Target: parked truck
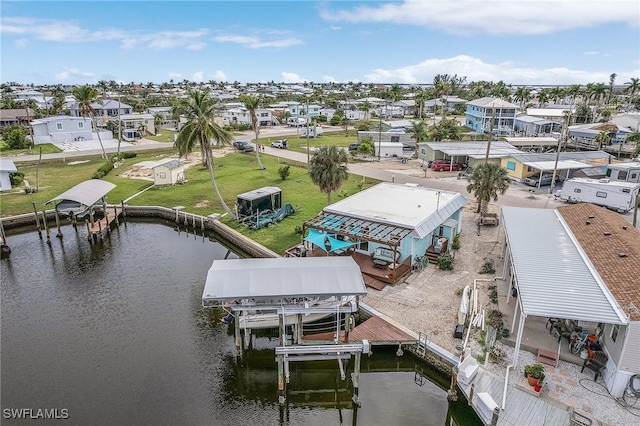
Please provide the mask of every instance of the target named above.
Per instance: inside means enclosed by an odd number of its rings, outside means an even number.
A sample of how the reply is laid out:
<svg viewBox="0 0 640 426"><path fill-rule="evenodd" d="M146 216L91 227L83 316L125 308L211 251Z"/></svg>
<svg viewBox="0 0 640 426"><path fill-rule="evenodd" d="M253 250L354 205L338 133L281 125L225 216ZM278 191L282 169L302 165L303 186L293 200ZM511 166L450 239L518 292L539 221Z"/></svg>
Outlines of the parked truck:
<svg viewBox="0 0 640 426"><path fill-rule="evenodd" d="M287 120L287 125L291 127L296 127L305 126L307 123L307 119L302 117L289 117Z"/></svg>
<svg viewBox="0 0 640 426"><path fill-rule="evenodd" d="M586 202L601 206L624 213L634 208L634 204L640 191L640 183L617 181L606 179L572 178L564 182L562 189L556 192L556 197L571 203Z"/></svg>

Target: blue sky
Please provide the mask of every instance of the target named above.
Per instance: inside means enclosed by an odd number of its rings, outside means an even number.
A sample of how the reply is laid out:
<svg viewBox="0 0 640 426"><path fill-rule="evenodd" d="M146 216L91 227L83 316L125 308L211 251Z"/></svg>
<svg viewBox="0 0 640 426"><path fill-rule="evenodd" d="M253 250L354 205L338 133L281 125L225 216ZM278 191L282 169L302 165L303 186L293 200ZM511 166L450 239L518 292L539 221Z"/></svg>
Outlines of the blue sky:
<svg viewBox="0 0 640 426"><path fill-rule="evenodd" d="M467 77L467 81L490 80L515 84L585 84L591 82L608 82L610 73L617 73L616 85L640 76L640 6L637 0L415 0L385 2L361 1L122 1L54 1L40 2L3 0L0 4L0 81L42 84L79 84L113 80L125 83L176 81L303 82L432 83L434 75L448 73Z"/></svg>

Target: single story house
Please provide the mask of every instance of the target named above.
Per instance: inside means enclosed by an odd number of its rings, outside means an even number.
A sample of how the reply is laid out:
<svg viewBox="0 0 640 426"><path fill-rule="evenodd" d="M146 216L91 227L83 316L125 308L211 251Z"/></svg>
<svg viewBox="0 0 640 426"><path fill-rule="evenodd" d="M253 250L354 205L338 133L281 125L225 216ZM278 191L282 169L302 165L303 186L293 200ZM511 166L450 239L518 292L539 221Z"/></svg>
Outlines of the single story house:
<svg viewBox="0 0 640 426"><path fill-rule="evenodd" d="M553 173L554 168L557 170L559 175L564 178L570 178L572 171L588 168L600 165L603 166L608 164L613 156L603 151L581 151L579 152L560 152L559 158L556 153L519 153L503 157L500 161L501 166L506 169L509 178L520 182L528 177L545 173ZM556 165L556 157L558 157L558 161Z"/></svg>
<svg viewBox="0 0 640 426"><path fill-rule="evenodd" d="M303 224L303 235L309 237L304 241L325 251L343 250L346 245L365 258L374 254L377 249L390 253L392 267L404 265L408 273L416 257L436 253L435 247L444 240L451 241L461 230L462 212L467 200L457 192L443 191L412 184L398 184L383 182L325 207L320 214ZM332 245L323 246L325 240L318 242L312 238L324 233ZM447 251L450 244L445 243L442 252ZM392 282L401 277L396 275L390 278Z"/></svg>
<svg viewBox="0 0 640 426"><path fill-rule="evenodd" d="M172 109L171 107L150 107L145 110L145 113L153 116L155 124L158 129L168 129L173 130L178 128L178 120L173 118ZM162 117L161 121L156 119Z"/></svg>
<svg viewBox="0 0 640 426"><path fill-rule="evenodd" d="M579 147L588 147L592 146L596 148L600 147L599 143L595 141L598 134L605 132L608 134L610 139L607 145L613 145L624 144L627 136L632 133L632 130L617 125L613 123L591 123L589 124L584 124L569 126L568 131L569 138L578 144Z"/></svg>
<svg viewBox="0 0 640 426"><path fill-rule="evenodd" d="M409 133L388 133L384 131L381 132L377 131L358 131L357 136L358 143L362 142L362 140L370 139L374 144L375 147L377 147L379 143L386 144L392 143L396 144L398 143L411 146L415 146L416 142L412 137L413 135Z"/></svg>
<svg viewBox="0 0 640 426"><path fill-rule="evenodd" d="M515 147L524 152L529 152L538 153L557 149L558 143L558 139L553 137L505 137L504 140Z"/></svg>
<svg viewBox="0 0 640 426"><path fill-rule="evenodd" d="M90 117L62 116L52 116L31 121L33 133L34 143L39 144L51 143L58 144L68 142L88 140L93 140L92 122Z"/></svg>
<svg viewBox="0 0 640 426"><path fill-rule="evenodd" d="M555 105L554 107L538 108L527 108L526 115L541 120L547 120L560 123L564 122L567 113L571 112L572 110L571 106L567 105ZM575 118L574 114L570 115L570 119L574 120Z"/></svg>
<svg viewBox="0 0 640 426"><path fill-rule="evenodd" d="M640 162L624 162L620 163L612 163L607 166L606 176L612 180L623 181L629 182L636 183L640 182Z"/></svg>
<svg viewBox="0 0 640 426"><path fill-rule="evenodd" d="M28 122L29 120L28 114L26 109L0 109L0 129L14 125L17 125L21 123Z"/></svg>
<svg viewBox="0 0 640 426"><path fill-rule="evenodd" d="M96 124L100 126L110 120L117 120L118 116L133 114L133 107L117 100L107 99L100 102L93 102L91 105L95 112L94 117ZM69 105L69 109L72 116L79 117L81 116L80 107L78 103Z"/></svg>
<svg viewBox="0 0 640 426"><path fill-rule="evenodd" d="M9 175L18 171L15 165L12 160L4 158L0 158L0 191L6 191L12 189L11 182Z"/></svg>
<svg viewBox="0 0 640 426"><path fill-rule="evenodd" d="M514 133L523 136L530 136L549 135L553 133L559 133L562 127L562 121L553 120L525 115L518 115L514 120Z"/></svg>
<svg viewBox="0 0 640 426"><path fill-rule="evenodd" d="M471 141L467 142L423 142L419 144L418 154L418 158L424 162L442 159L447 161L463 163L472 166L478 162L484 162L488 143L484 141ZM490 146L489 161L499 163L500 159L513 154L523 153L515 147L506 142L497 141L493 141Z"/></svg>
<svg viewBox="0 0 640 426"><path fill-rule="evenodd" d="M621 397L634 375L640 374L640 295L637 276L640 269L640 232L618 213L587 203L581 203L554 209L503 207L501 223L505 231L504 275L509 283L509 295L516 294L512 289L518 289L513 323L519 317L513 364L517 364L518 353L521 346L525 321L529 316L581 321L598 325L588 331L597 334L606 357L606 367L601 374L608 392L615 398Z"/></svg>
<svg viewBox="0 0 640 426"><path fill-rule="evenodd" d="M154 182L154 186L168 185L172 185L184 183L186 180L184 163L181 160L173 158L168 158L158 162L153 166L151 168L153 172Z"/></svg>
<svg viewBox="0 0 640 426"><path fill-rule="evenodd" d="M140 132L142 138L147 134L155 135L156 133L154 116L151 114L141 114L135 113L133 114L126 114L120 115L120 120L122 124L122 131L134 129Z"/></svg>

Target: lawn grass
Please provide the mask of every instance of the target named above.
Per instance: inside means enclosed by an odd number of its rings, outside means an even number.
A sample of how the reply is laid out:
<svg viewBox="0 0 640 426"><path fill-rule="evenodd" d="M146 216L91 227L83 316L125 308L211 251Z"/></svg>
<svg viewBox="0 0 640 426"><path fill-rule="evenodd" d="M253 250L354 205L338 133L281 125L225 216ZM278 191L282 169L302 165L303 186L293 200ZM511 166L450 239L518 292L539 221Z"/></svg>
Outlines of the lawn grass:
<svg viewBox="0 0 640 426"><path fill-rule="evenodd" d="M58 153L63 151L61 149L52 144L38 144L35 148L29 149L11 149L6 146L5 142L0 141L0 153L4 156L29 155L38 155L41 149L42 154Z"/></svg>
<svg viewBox="0 0 640 426"><path fill-rule="evenodd" d="M232 153L215 160L214 166L216 181L226 203L233 208L238 194L266 186L276 186L282 189L284 203L289 203L297 209L295 214L281 222L260 230L250 230L225 216L221 221L250 238L279 253L301 241L301 235L295 233L296 227L301 227L303 222L317 215L327 203L327 197L311 181L303 164L267 155L260 157L266 170L259 170L254 153ZM45 208L44 203L91 176L103 162L99 157L77 158L70 164L60 160L44 162L40 167L39 174L40 187L38 193L26 194L23 186L13 192L0 194L0 215L6 216L32 212L34 202L39 210ZM200 164L186 169L187 182L182 185L163 187L153 187L130 200L127 204L136 205L162 206L170 208L180 205L188 212L206 216L213 213L224 213L212 186L207 169ZM108 203L116 204L148 187L151 181L119 177L120 170L126 170L140 161L157 160L175 152L171 149L139 153L135 158L126 159L119 169L114 170L104 179L118 185L106 197ZM351 175L338 193L331 194L333 202L378 183L376 180ZM20 166L31 186L35 187L35 164ZM291 165L289 179L282 181L277 170L287 164Z"/></svg>
<svg viewBox="0 0 640 426"><path fill-rule="evenodd" d="M157 135L153 135L145 136L145 139L154 140L152 141L160 142L173 143L174 141L174 135L178 134L176 132L164 129L159 129L156 134Z"/></svg>
<svg viewBox="0 0 640 426"><path fill-rule="evenodd" d="M347 148L349 144L357 142L357 131L353 130L349 130L345 135L345 131L326 133L314 139L311 136L308 140L310 150L323 146L335 146ZM307 153L307 137L298 137L295 133L290 136L280 136L276 137L260 138L260 142L270 147L271 142L280 139L286 138L288 141L288 149L296 152Z"/></svg>

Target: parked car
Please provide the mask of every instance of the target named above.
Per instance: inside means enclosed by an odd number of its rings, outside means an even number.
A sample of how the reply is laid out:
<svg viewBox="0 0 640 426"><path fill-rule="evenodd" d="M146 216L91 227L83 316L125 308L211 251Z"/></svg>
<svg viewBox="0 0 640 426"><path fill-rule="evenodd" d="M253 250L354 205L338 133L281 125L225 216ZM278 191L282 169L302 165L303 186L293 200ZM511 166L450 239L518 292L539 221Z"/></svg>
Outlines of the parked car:
<svg viewBox="0 0 640 426"><path fill-rule="evenodd" d="M463 169L466 167L462 164L458 163L452 163L446 160L435 160L432 164L432 169L437 172L444 171L458 171Z"/></svg>
<svg viewBox="0 0 640 426"><path fill-rule="evenodd" d="M348 147L348 151L352 152L353 151L357 151L360 145L359 143L350 143Z"/></svg>
<svg viewBox="0 0 640 426"><path fill-rule="evenodd" d="M286 139L282 139L280 140L276 140L271 143L271 147L276 148L282 149L286 149L287 148L288 140Z"/></svg>
<svg viewBox="0 0 640 426"><path fill-rule="evenodd" d="M251 152L255 150L255 148L253 144L247 141L234 141L233 146L238 150L244 152Z"/></svg>
<svg viewBox="0 0 640 426"><path fill-rule="evenodd" d="M540 177L539 175L532 176L524 179L524 184L535 187L540 186L546 186L551 185L553 176L552 174L544 174ZM556 181L558 181L560 177L556 176Z"/></svg>

